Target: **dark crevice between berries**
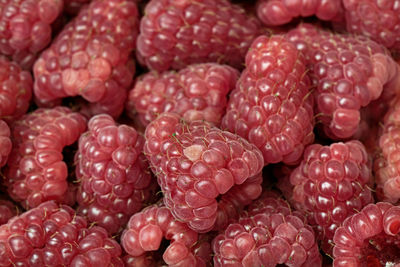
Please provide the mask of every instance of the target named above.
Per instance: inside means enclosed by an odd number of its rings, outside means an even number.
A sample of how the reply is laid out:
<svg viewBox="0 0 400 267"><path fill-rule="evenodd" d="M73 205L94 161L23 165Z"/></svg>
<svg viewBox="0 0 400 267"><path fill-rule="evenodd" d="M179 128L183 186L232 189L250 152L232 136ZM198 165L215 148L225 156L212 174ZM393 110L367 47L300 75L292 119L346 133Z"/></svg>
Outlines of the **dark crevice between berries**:
<svg viewBox="0 0 400 267"><path fill-rule="evenodd" d="M75 209L77 208L77 205L75 201L75 196L77 187L76 183L77 183L76 179L75 170L76 164L74 160L75 155L78 150L78 142L75 142L75 143L69 146L64 147L63 151L62 152L63 156L63 160L66 164L68 169L68 175L67 179L68 185L68 190L74 191L67 194L73 194L74 204L72 207Z"/></svg>

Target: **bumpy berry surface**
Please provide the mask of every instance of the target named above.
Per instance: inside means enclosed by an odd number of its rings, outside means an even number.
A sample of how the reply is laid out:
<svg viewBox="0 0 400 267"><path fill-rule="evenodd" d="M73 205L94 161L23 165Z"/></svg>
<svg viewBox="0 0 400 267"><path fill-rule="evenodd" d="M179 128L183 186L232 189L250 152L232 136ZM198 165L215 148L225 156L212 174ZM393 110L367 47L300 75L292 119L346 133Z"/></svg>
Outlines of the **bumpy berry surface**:
<svg viewBox="0 0 400 267"><path fill-rule="evenodd" d="M287 38L295 44L299 50L305 54L310 76L315 89L314 93L317 113L327 135L333 138L349 138L357 131L360 120L360 108L367 106L371 101L377 99L381 94L384 86L396 76L398 68L384 47L365 37L331 33L317 28L310 24L303 24L288 32Z"/></svg>
<svg viewBox="0 0 400 267"><path fill-rule="evenodd" d="M171 71L160 73L154 71L146 74L138 78L133 89L129 93L127 105L127 109L131 117L139 116L142 123L146 125L156 118L160 114L164 112L176 112L187 121L201 120L205 120L219 126L227 104L227 95L235 86L240 73L231 67L214 63L204 63L206 64L191 65L178 72Z"/></svg>
<svg viewBox="0 0 400 267"><path fill-rule="evenodd" d="M4 178L3 182L7 188L9 195L16 201L20 202L25 207L34 207L47 200L55 199L62 202L68 193L68 184L67 180L68 172L67 165L63 160L63 149L77 141L79 137L86 129L86 121L84 117L78 113L74 113L69 109L65 107L57 107L52 109L38 109L31 113L25 115L19 120L15 121L12 125L12 132L13 148L6 166L4 170Z"/></svg>
<svg viewBox="0 0 400 267"><path fill-rule="evenodd" d="M74 210L70 207L65 205L60 206L54 202L51 201L40 204L39 206L11 219L7 224L0 226L0 266L85 266L89 267L102 266L124 266L122 261L119 256L121 255L121 247L116 241L108 237L107 231L103 228L96 226L92 227L88 227L86 220L82 217L76 215Z"/></svg>
<svg viewBox="0 0 400 267"><path fill-rule="evenodd" d="M333 237L335 231L347 217L362 209L366 205L374 201L371 191L372 184L371 164L364 146L358 141L350 141L345 143L335 143L329 146L324 146L317 144L307 147L304 153L304 158L300 165L291 173L290 182L294 187L292 193L292 200L296 202L296 206L306 215L310 224L315 227L320 239L323 241L322 246L325 252L329 253L331 249L330 243Z"/></svg>
<svg viewBox="0 0 400 267"><path fill-rule="evenodd" d="M171 209L173 216L181 221L188 223L189 227L199 232L206 232L212 229L218 230L223 228L230 220L235 218L243 207L249 204L260 195L262 178L260 172L263 166L263 160L261 152L254 146L242 138L229 132L212 127L209 123L202 121L186 122L174 113L164 113L148 125L145 135L146 139L144 150L164 194L164 204Z"/></svg>
<svg viewBox="0 0 400 267"><path fill-rule="evenodd" d="M0 167L3 167L6 163L9 155L12 149L12 143L10 138L11 132L10 134L10 129L6 122L2 120L0 120Z"/></svg>
<svg viewBox="0 0 400 267"><path fill-rule="evenodd" d="M316 15L319 19L326 20L333 20L337 18L341 12L341 0L296 0L292 1L284 0L259 0L257 3L257 15L264 24L273 26L285 24L289 22L294 18L299 16L306 17Z"/></svg>
<svg viewBox="0 0 400 267"><path fill-rule="evenodd" d="M306 73L305 61L303 56L294 46L283 37L278 35L273 37L260 36L255 40L246 56L246 68L242 73L235 90L231 93L227 108L227 112L222 121L222 129L226 129L243 137L255 145L262 151L265 164L283 162L290 164L296 163L302 155L305 146L313 142L314 138L313 129L314 124L313 113L313 100L311 96L310 81Z"/></svg>
<svg viewBox="0 0 400 267"><path fill-rule="evenodd" d="M103 114L92 117L88 124L88 132L82 134L79 140L79 149L75 157L76 167L76 177L79 183L79 188L77 194L78 207L79 213L84 214L90 222L103 227L113 234L119 231L128 221L131 215L140 210L145 203L156 190L156 181L151 175L147 160L143 153L144 138L137 133L135 129L129 126L116 124L111 116Z"/></svg>
<svg viewBox="0 0 400 267"><path fill-rule="evenodd" d="M4 57L0 55L0 119L4 119L10 121L14 119L18 118L24 114L27 110L29 106L32 95L32 89L33 83L31 75L29 72L21 70L20 66L14 62L9 61Z"/></svg>
<svg viewBox="0 0 400 267"><path fill-rule="evenodd" d="M375 204L370 204L363 208L360 212L349 217L345 220L342 226L337 229L334 238L333 259L333 267L362 266L399 266L400 262L400 207L392 205L386 202L380 202Z"/></svg>
<svg viewBox="0 0 400 267"><path fill-rule="evenodd" d="M52 31L51 25L63 11L63 0L2 0L0 3L0 53L11 57L25 69L31 68L37 54L42 50L50 43Z"/></svg>
<svg viewBox="0 0 400 267"><path fill-rule="evenodd" d="M225 63L238 68L242 67L244 57L253 39L260 33L260 23L256 18L247 16L244 9L236 5L231 4L228 0L195 0L191 1L159 0L152 0L146 5L145 16L141 19L140 26L141 32L138 38L137 47L139 60L143 62L148 68L159 71L164 71L170 69L181 69L193 63L214 62Z"/></svg>
<svg viewBox="0 0 400 267"><path fill-rule="evenodd" d="M305 219L297 212L292 212L288 204L283 200L274 196L265 195L251 204L246 212L244 212L238 221L229 225L223 232L214 239L212 245L214 253L214 267L227 266L249 267L256 266L275 266L279 264L285 264L285 266L321 266L321 258L313 230L307 223Z"/></svg>
<svg viewBox="0 0 400 267"><path fill-rule="evenodd" d="M116 117L122 112L127 94L127 90L131 84L135 68L134 63L130 56L135 46L135 42L138 31L138 11L135 3L128 0L100 0L91 3L80 11L79 15L72 20L62 31L52 43L50 47L44 51L34 65L34 75L35 79L34 90L35 97L41 105L46 105L46 102L54 102L66 97L80 96L89 102L89 108L92 114L106 113Z"/></svg>
<svg viewBox="0 0 400 267"><path fill-rule="evenodd" d="M396 0L381 1L375 0L360 0L356 1L352 0L343 0L345 12L346 25L347 29L350 33L354 33L366 36L392 50L400 53L400 1Z"/></svg>
<svg viewBox="0 0 400 267"><path fill-rule="evenodd" d="M2 225L8 222L9 218L10 219L18 213L18 209L16 205L15 204L8 200L0 199L0 225Z"/></svg>
<svg viewBox="0 0 400 267"><path fill-rule="evenodd" d="M121 244L126 252L134 258L129 261L146 261L144 255L151 251L157 251L160 247L161 243L164 239L171 241L163 253L162 257L164 262L169 266L206 266L206 264L211 258L211 252L210 243L200 241L201 235L189 228L186 224L175 219L167 208L163 206L151 206L132 216L126 228L121 237Z"/></svg>

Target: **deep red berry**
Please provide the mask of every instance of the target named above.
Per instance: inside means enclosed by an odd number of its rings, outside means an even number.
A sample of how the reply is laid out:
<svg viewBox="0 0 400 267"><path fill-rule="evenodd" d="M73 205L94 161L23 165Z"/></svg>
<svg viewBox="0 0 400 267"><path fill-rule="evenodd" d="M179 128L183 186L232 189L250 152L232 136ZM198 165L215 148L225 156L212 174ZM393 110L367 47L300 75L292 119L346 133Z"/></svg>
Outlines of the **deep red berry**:
<svg viewBox="0 0 400 267"><path fill-rule="evenodd" d="M0 200L0 225L2 225L6 223L13 217L18 214L18 209L16 205L10 201L9 200L1 199Z"/></svg>
<svg viewBox="0 0 400 267"><path fill-rule="evenodd" d="M62 31L52 43L51 47L44 51L34 65L34 73L35 79L34 92L39 104L44 105L48 102L60 101L62 98L80 96L89 102L89 109L92 114L106 113L116 117L123 111L127 90L131 84L135 69L134 63L130 56L135 46L135 42L138 31L138 11L135 3L128 0L101 0L94 1L80 11L79 15L72 20Z"/></svg>
<svg viewBox="0 0 400 267"><path fill-rule="evenodd" d="M55 199L58 201L64 201L66 197L68 186L67 178L68 174L67 164L63 160L63 149L77 141L82 132L86 130L86 120L82 115L73 112L69 109L65 107L57 107L52 109L38 109L31 113L25 115L19 120L15 121L12 125L12 132L13 148L6 166L4 170L4 178L3 182L6 186L10 197L16 201L21 202L22 206L29 208L34 207L45 201Z"/></svg>
<svg viewBox="0 0 400 267"><path fill-rule="evenodd" d="M74 210L70 207L65 205L60 206L54 202L50 201L42 204L37 207L11 219L7 224L0 226L0 266L82 266L93 267L102 266L111 267L124 266L120 258L121 252L121 246L114 240L109 238L106 230L98 226L88 227L86 220L82 217L76 215Z"/></svg>
<svg viewBox="0 0 400 267"><path fill-rule="evenodd" d="M2 167L6 164L7 160L12 148L12 143L10 137L10 130L8 125L2 120L0 120L0 167Z"/></svg>
<svg viewBox="0 0 400 267"><path fill-rule="evenodd" d="M164 204L171 209L173 216L181 221L188 223L189 227L199 232L206 232L212 229L222 229L230 220L235 218L242 208L260 195L262 178L260 172L263 166L262 152L242 138L229 132L212 127L209 123L202 121L186 122L174 113L164 113L148 125L145 135L146 139L144 150L164 194Z"/></svg>
<svg viewBox="0 0 400 267"><path fill-rule="evenodd" d="M380 202L376 204L370 204L365 207L359 212L347 218L344 222L342 226L337 229L333 240L335 245L333 249L333 267L364 266L399 266L400 262L400 207L384 202Z"/></svg>
<svg viewBox="0 0 400 267"><path fill-rule="evenodd" d="M314 123L313 114L313 100L311 96L310 81L307 75L304 57L295 47L282 36L277 35L272 37L260 36L255 40L246 56L246 68L242 73L236 88L230 96L226 114L221 122L222 129L226 129L243 137L256 146L263 152L264 164L275 163L282 161L288 164L296 163L300 158L306 145L312 143L314 139L313 128Z"/></svg>
<svg viewBox="0 0 400 267"><path fill-rule="evenodd" d="M145 9L145 15L141 20L140 26L141 30L137 43L138 57L148 68L159 71L164 71L170 69L180 69L195 63L214 62L225 63L241 69L244 57L252 41L260 32L260 24L256 18L246 16L245 10L238 6L232 4L227 0L183 0L179 1L171 0L150 0Z"/></svg>
<svg viewBox="0 0 400 267"><path fill-rule="evenodd" d="M79 150L75 156L76 170L76 176L79 183L79 188L77 193L78 209L80 214L84 214L90 223L94 223L103 227L111 234L117 233L128 221L134 213L142 209L142 205L152 197L156 190L156 181L152 176L146 159L143 153L144 138L136 132L135 128L125 125L118 125L108 114L93 116L88 123L88 132L82 134L79 140Z"/></svg>

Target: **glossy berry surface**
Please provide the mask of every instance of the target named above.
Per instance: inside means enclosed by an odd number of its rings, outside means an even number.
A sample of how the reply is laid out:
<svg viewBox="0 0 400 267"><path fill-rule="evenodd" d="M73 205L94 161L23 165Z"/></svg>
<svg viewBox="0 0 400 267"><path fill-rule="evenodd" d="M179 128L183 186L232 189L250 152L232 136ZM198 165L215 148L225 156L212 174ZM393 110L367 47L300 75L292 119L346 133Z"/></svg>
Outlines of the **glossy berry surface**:
<svg viewBox="0 0 400 267"><path fill-rule="evenodd" d="M164 194L164 203L178 220L188 223L189 227L199 232L222 229L230 220L235 218L244 206L249 204L261 194L261 186L262 178L260 172L263 166L262 154L256 147L237 135L212 127L209 123L201 121L187 122L181 119L178 115L171 113L164 113L148 125L145 135L146 141L144 150Z"/></svg>
<svg viewBox="0 0 400 267"><path fill-rule="evenodd" d="M9 127L5 121L1 120L0 121L0 167L2 167L6 164L7 160L12 148L12 143L10 137L11 133Z"/></svg>

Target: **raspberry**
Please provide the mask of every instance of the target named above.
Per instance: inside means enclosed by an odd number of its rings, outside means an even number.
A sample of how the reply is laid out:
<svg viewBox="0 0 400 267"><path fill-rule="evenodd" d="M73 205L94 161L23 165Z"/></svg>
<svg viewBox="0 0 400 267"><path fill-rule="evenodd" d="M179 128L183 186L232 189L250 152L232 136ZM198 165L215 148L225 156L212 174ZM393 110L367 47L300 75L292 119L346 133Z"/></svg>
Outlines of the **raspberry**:
<svg viewBox="0 0 400 267"><path fill-rule="evenodd" d="M143 153L144 138L137 133L135 129L126 125L117 125L109 115L102 114L91 118L88 124L88 131L79 138L79 149L75 157L76 167L76 176L79 182L79 188L77 194L77 199L79 206L79 212L87 216L89 222L93 222L103 227L111 234L117 233L128 221L131 215L140 210L145 202L149 200L155 190L156 183L151 175L147 160Z"/></svg>
<svg viewBox="0 0 400 267"><path fill-rule="evenodd" d="M220 65L213 63L208 63L204 64L191 65L178 72L171 71L160 73L154 71L146 74L138 78L134 87L129 93L127 105L127 109L133 119L137 112L142 123L146 125L156 118L160 114L164 112L176 112L187 121L200 120L205 120L218 126L224 113L227 102L227 95L235 86L239 75L238 71L226 65Z"/></svg>
<svg viewBox="0 0 400 267"><path fill-rule="evenodd" d="M227 0L185 0L181 1L169 0L150 0L145 9L145 16L141 19L140 26L141 32L137 40L138 57L148 68L159 71L164 71L170 69L181 69L195 63L214 62L225 63L237 68L242 68L243 59L251 43L260 32L260 23L256 18L246 16L245 10L237 5L233 5Z"/></svg>
<svg viewBox="0 0 400 267"><path fill-rule="evenodd" d="M34 93L38 103L53 102L69 96L81 96L87 101L92 114L106 113L116 117L122 112L127 94L127 90L131 84L135 70L134 63L129 57L135 46L135 42L138 30L138 11L135 4L128 0L99 0L92 3L80 11L79 15L68 24L52 43L51 47L44 51L34 66Z"/></svg>
<svg viewBox="0 0 400 267"><path fill-rule="evenodd" d="M50 43L52 31L51 25L62 12L63 4L63 0L2 0L0 3L1 16L0 14L0 53L12 57L14 61L18 62L24 69L30 69L38 53L46 47Z"/></svg>
<svg viewBox="0 0 400 267"><path fill-rule="evenodd" d="M100 227L96 226L88 228L86 220L82 217L76 215L74 210L68 206L64 205L60 206L54 202L51 201L40 204L39 206L11 219L7 224L0 226L0 266L85 266L89 267L94 266L124 266L122 261L119 256L121 255L121 247L116 241L108 237L106 230Z"/></svg>
<svg viewBox="0 0 400 267"><path fill-rule="evenodd" d="M380 202L375 204L370 204L363 208L360 212L349 217L344 221L342 226L337 229L334 238L335 247L333 249L333 255L334 259L333 266L337 267L348 266L399 266L400 262L400 256L399 252L400 248L400 207L384 202Z"/></svg>
<svg viewBox="0 0 400 267"><path fill-rule="evenodd" d="M0 199L0 225L6 224L11 218L18 214L18 210L17 206L10 201L2 199Z"/></svg>
<svg viewBox="0 0 400 267"><path fill-rule="evenodd" d="M275 266L279 264L284 264L288 266L321 266L321 257L314 233L312 229L301 215L296 212L292 212L287 203L281 199L266 195L254 202L249 206L248 211L243 213L240 219L235 223L230 224L222 233L213 240L212 246L215 254L214 259L214 266L241 266L245 267L258 266Z"/></svg>
<svg viewBox="0 0 400 267"><path fill-rule="evenodd" d="M129 255L133 256L132 260L138 258L138 261L145 261L144 255L151 251L157 251L160 247L162 239L171 240L168 246L165 250L162 257L164 262L170 266L206 266L206 263L210 260L211 250L209 243L201 241L199 234L189 228L186 224L175 219L167 208L162 206L151 206L132 216L129 221L128 225L121 237L121 243L124 249Z"/></svg>
<svg viewBox="0 0 400 267"><path fill-rule="evenodd" d="M226 114L221 122L222 127L243 137L255 145L262 151L265 164L276 163L282 161L288 164L295 164L300 158L306 145L312 143L314 139L313 128L314 123L313 116L313 97L308 97L310 93L310 81L307 75L304 58L294 45L287 41L281 36L277 35L272 37L260 36L254 41L246 57L246 68L242 73L235 90L231 93Z"/></svg>
<svg viewBox="0 0 400 267"><path fill-rule="evenodd" d="M318 115L323 125L325 133L332 138L349 138L356 132L360 121L360 108L366 106L381 95L384 85L395 77L398 68L386 49L365 37L331 33L317 28L310 24L303 24L288 32L287 38L295 44L305 55L307 63L310 69L309 73L315 88L314 94Z"/></svg>
<svg viewBox="0 0 400 267"><path fill-rule="evenodd" d="M0 56L0 119L4 119L11 121L25 114L28 109L32 95L32 87L33 83L31 75L29 72L21 70L21 68L15 63L8 60L4 57Z"/></svg>
<svg viewBox="0 0 400 267"><path fill-rule="evenodd" d="M10 137L10 130L8 126L4 121L0 120L0 167L2 167L6 164L7 160L12 148L12 143Z"/></svg>
<svg viewBox="0 0 400 267"><path fill-rule="evenodd" d="M203 121L186 122L180 119L176 113L164 113L148 125L145 133L146 141L144 150L164 194L164 203L171 211L174 217L183 222L188 223L189 227L198 232L206 232L212 229L217 230L221 229L228 223L229 219L234 219L237 213L245 206L249 204L260 195L262 182L261 171L263 164L262 154L256 147L240 137L229 132L218 129Z"/></svg>
<svg viewBox="0 0 400 267"><path fill-rule="evenodd" d="M353 140L345 143L335 143L329 146L324 146L317 144L313 144L305 149L303 162L290 174L290 182L293 186L292 199L300 209L308 218L308 222L315 227L320 240L322 240L322 248L326 253L330 253L331 248L330 244L335 231L347 217L362 209L366 205L374 201L370 188L372 180L370 161L363 145L358 141Z"/></svg>
<svg viewBox="0 0 400 267"><path fill-rule="evenodd" d="M25 115L19 120L15 121L12 125L13 148L6 166L4 170L4 183L6 186L9 194L16 202L21 202L22 206L29 208L38 206L42 202L53 199L61 201L66 197L68 185L67 178L68 172L67 165L63 160L63 149L77 141L80 135L86 128L86 122L83 116L65 107L57 107L53 109L38 109L31 113Z"/></svg>

